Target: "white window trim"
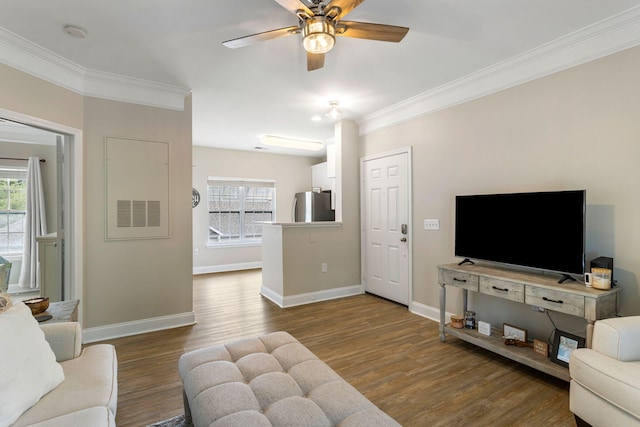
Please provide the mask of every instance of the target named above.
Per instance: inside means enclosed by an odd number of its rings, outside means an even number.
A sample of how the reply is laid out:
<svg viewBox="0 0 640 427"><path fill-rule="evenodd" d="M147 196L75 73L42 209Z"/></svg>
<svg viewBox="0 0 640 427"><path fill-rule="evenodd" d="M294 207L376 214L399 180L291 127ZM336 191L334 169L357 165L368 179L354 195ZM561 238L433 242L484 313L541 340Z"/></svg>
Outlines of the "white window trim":
<svg viewBox="0 0 640 427"><path fill-rule="evenodd" d="M207 215L209 215L208 198L208 189L212 181L230 183L237 183L239 187L244 183L251 184L256 183L269 184L264 187L272 187L275 192L276 186L276 181L269 179L240 178L232 177L227 177L207 176L207 193L205 198L207 205ZM243 241L231 241L215 242L209 239L208 228L207 229L207 235L206 246L208 249L241 247L262 247L262 236L258 239L254 239ZM274 197L272 205L272 222L276 222L276 197ZM207 217L207 225L209 220Z"/></svg>
<svg viewBox="0 0 640 427"><path fill-rule="evenodd" d="M27 165L23 166L12 164L1 163L0 166L0 179L10 179L27 180L28 174ZM22 260L23 248L16 252L1 252L3 248L0 248L0 253L4 257L8 259L8 257L18 257ZM0 214L3 214L13 212L23 213L23 215L26 215L26 211L15 211L0 209ZM11 163L17 162L24 163L21 159L16 161L11 161ZM24 237L25 230L23 228L22 233ZM6 234L8 237L9 231L7 230Z"/></svg>

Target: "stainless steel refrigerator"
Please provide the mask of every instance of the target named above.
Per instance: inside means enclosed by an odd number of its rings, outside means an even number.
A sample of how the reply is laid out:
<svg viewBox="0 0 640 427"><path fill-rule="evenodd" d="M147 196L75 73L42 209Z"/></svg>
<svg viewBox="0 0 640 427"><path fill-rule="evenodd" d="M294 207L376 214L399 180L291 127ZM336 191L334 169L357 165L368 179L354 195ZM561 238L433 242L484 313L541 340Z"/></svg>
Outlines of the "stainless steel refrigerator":
<svg viewBox="0 0 640 427"><path fill-rule="evenodd" d="M293 212L295 222L335 221L335 211L331 209L331 191L316 192L308 191L309 192L296 193L295 196Z"/></svg>

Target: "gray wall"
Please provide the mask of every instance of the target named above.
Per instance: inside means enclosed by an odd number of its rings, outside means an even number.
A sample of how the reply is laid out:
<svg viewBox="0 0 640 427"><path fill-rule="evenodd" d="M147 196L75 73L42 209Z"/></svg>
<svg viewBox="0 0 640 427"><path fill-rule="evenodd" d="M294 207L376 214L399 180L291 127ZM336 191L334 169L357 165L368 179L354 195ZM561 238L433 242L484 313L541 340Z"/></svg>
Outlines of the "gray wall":
<svg viewBox="0 0 640 427"><path fill-rule="evenodd" d="M336 298L336 294L352 293L357 286L357 293L361 292L360 245L360 205L358 163L358 129L354 122L345 120L335 124L336 164L336 218L340 225L328 226L286 226L269 228L270 238L263 239L263 253L267 254L265 258L263 285L287 299L285 305L308 303L320 299ZM321 263L326 263L328 267L327 272L322 272Z"/></svg>
<svg viewBox="0 0 640 427"><path fill-rule="evenodd" d="M186 98L184 112L85 97L6 66L0 64L0 108L82 131L84 180L83 208L84 226L76 232L82 234L84 277L80 279L83 286L83 328L92 328L192 312L191 246L192 226L190 195L191 181L191 97ZM104 237L104 139L107 135L146 140L169 142L171 171L170 197L171 235L169 239L107 242Z"/></svg>
<svg viewBox="0 0 640 427"><path fill-rule="evenodd" d="M640 73L640 48L634 48L580 66L442 111L428 115L361 137L361 156L369 155L407 146L413 146L413 223L414 231L413 298L416 303L429 307L438 307L439 290L436 265L454 262L454 203L456 194L464 194L573 189L587 189L587 261L598 256L610 256L615 258L615 275L622 288L622 315L640 315L640 253L637 248L640 237L638 214L640 210L640 169L636 166L640 155ZM544 334L551 325L545 314L533 313L525 306L488 300L473 301L479 319L499 323L512 316L511 323L523 325ZM424 231L422 223L425 218L440 218L441 231ZM460 313L459 298L451 298L447 307L450 312ZM561 328L582 330L583 325L576 326L558 316Z"/></svg>
<svg viewBox="0 0 640 427"><path fill-rule="evenodd" d="M186 111L177 111L86 97L84 110L85 200L85 328L178 314L192 311L191 238L192 227L191 204L191 99L186 98ZM105 196L104 143L107 136L169 143L170 180L169 195L170 239L105 241ZM135 179L137 171L122 171Z"/></svg>

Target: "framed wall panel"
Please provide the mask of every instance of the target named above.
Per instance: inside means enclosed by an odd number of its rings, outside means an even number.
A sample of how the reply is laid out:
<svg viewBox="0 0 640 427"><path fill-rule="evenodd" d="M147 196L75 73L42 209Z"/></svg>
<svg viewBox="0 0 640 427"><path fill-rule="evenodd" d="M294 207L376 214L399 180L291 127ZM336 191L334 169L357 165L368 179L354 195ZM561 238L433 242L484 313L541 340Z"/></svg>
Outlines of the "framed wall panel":
<svg viewBox="0 0 640 427"><path fill-rule="evenodd" d="M169 176L170 172L169 155L169 144L165 142L146 141L111 137L106 137L105 142L106 221L105 240L152 239L169 237Z"/></svg>

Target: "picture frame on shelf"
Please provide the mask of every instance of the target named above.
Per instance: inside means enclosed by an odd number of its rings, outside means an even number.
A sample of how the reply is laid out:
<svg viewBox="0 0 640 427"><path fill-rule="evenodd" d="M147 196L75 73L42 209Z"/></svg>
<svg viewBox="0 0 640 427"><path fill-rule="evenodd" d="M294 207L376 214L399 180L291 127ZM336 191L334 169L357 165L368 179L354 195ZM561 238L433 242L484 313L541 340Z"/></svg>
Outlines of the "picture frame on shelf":
<svg viewBox="0 0 640 427"><path fill-rule="evenodd" d="M503 323L503 339L511 339L524 342L527 342L527 330L505 323Z"/></svg>
<svg viewBox="0 0 640 427"><path fill-rule="evenodd" d="M549 357L549 347L548 343L545 342L540 340L534 339L533 344L533 349L535 353L547 358Z"/></svg>
<svg viewBox="0 0 640 427"><path fill-rule="evenodd" d="M551 361L567 368L569 367L570 356L573 350L585 347L585 338L566 332L555 329L554 334L554 340L550 358Z"/></svg>

